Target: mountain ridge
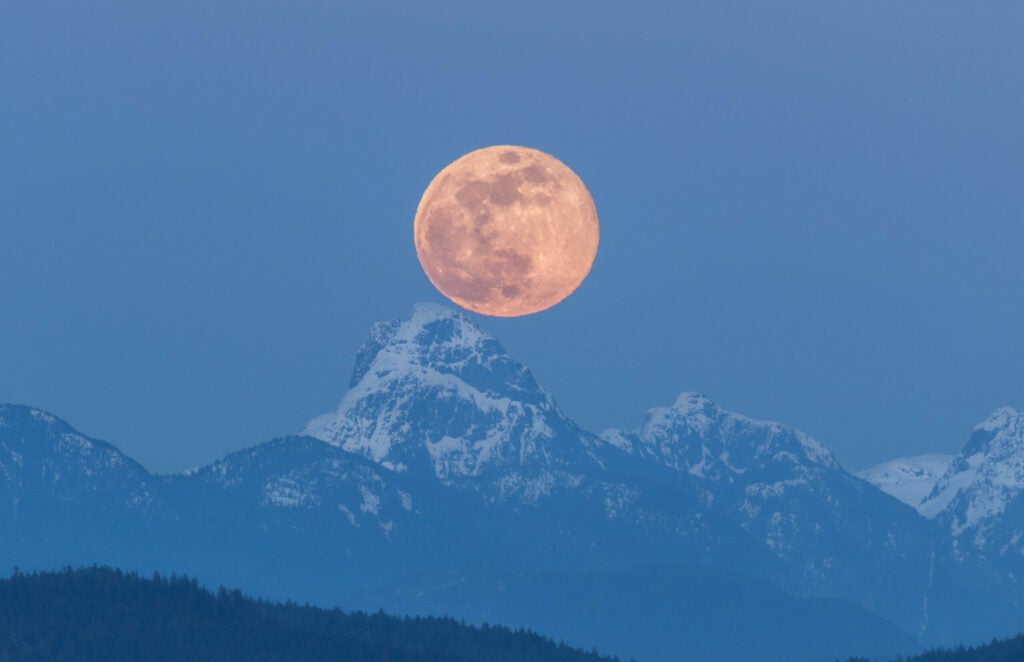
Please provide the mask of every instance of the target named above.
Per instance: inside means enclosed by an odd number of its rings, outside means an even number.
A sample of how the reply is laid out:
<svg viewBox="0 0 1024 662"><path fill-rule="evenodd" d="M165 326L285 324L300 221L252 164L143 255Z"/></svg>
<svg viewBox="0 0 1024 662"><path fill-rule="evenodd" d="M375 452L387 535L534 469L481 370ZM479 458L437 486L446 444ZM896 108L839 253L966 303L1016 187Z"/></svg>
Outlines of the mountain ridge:
<svg viewBox="0 0 1024 662"><path fill-rule="evenodd" d="M232 453L203 467L173 476L153 477L139 465L111 483L114 497L105 501L88 489L62 494L37 479L43 466L19 467L9 448L32 437L84 481L97 470L60 444L63 433L28 413L29 427L0 426L0 512L19 544L0 550L0 563L22 563L42 548L46 562L72 565L100 561L173 569L247 587L262 595L325 602L422 572L451 572L486 560L511 572L615 573L643 564L711 565L771 582L800 599L843 599L886 618L928 643L1009 633L1020 604L1010 581L1013 564L994 564L982 554L961 554L945 535L947 528L843 469L826 448L794 427L728 412L703 395L684 391L671 405L649 409L638 428L593 434L573 423L527 369L464 314L436 306L417 306L409 317L375 325L358 354L350 384L337 409L311 421L303 435L281 438ZM16 470L33 473L33 497L69 528L57 532L4 505L22 497L4 473ZM140 490L151 495L146 508L118 510Z"/></svg>

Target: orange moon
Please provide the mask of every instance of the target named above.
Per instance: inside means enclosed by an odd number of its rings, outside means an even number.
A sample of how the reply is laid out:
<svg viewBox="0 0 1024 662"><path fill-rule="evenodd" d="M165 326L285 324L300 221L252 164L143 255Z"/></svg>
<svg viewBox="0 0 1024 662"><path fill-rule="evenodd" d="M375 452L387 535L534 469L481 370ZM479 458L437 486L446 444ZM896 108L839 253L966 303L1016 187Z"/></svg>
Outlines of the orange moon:
<svg viewBox="0 0 1024 662"><path fill-rule="evenodd" d="M441 293L460 306L485 315L504 317L522 316L548 309L568 297L585 279L596 255L599 241L599 224L593 200L580 178L558 159L533 148L501 145L484 148L466 154L443 169L429 184L418 206L414 223L414 242L419 260L430 281Z"/></svg>

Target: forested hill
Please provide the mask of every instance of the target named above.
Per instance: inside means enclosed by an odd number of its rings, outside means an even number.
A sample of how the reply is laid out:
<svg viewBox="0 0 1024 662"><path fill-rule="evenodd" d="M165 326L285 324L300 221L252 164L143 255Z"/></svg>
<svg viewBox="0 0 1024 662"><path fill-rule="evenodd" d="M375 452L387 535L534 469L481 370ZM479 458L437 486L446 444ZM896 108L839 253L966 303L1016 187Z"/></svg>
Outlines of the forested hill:
<svg viewBox="0 0 1024 662"><path fill-rule="evenodd" d="M19 573L0 581L0 661L57 660L234 660L315 661L504 661L597 662L611 659L556 643L535 633L491 626L471 627L447 618L396 618L382 614L349 613L290 604L274 604L251 599L236 591L209 592L188 578L141 577L105 567L28 575Z"/></svg>
<svg viewBox="0 0 1024 662"><path fill-rule="evenodd" d="M963 646L952 649L946 648L937 649L915 656L907 658L901 658L896 662L1019 662L1024 661L1024 633L1011 639L1003 640L995 640L988 644L968 648ZM852 658L847 662L871 662L862 658Z"/></svg>

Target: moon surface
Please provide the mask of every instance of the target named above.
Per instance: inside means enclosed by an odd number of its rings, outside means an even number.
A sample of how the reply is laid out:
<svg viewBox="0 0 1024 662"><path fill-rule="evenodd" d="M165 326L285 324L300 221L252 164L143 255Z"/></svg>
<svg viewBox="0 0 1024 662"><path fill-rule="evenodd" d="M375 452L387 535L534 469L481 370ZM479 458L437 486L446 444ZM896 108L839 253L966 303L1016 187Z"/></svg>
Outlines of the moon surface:
<svg viewBox="0 0 1024 662"><path fill-rule="evenodd" d="M430 183L420 201L414 221L414 237L417 254L425 273L439 291L458 305L481 314L502 317L515 317L546 310L568 297L585 279L596 255L599 239L599 224L593 200L580 178L558 159L534 148L501 145L484 148L466 154L443 169Z"/></svg>

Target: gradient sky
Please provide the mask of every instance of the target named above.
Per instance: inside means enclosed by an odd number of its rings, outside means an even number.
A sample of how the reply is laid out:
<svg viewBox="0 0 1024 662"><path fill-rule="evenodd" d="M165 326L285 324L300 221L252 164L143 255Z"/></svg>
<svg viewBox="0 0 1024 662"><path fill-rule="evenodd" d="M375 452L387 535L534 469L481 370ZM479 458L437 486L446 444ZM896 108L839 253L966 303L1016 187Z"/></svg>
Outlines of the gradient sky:
<svg viewBox="0 0 1024 662"><path fill-rule="evenodd" d="M33 2L5 3L0 28L0 399L49 409L89 435L111 441L155 471L179 470L284 433L337 405L357 351L373 321L407 315L416 301L443 302L419 268L412 241L412 218L420 195L437 170L467 151L491 144L526 144L558 156L579 174L593 193L602 225L602 245L590 277L574 296L550 311L522 319L475 318L536 373L569 415L591 429L638 425L646 408L671 402L680 390L701 390L729 409L798 426L819 439L851 470L904 454L957 451L975 424L996 407L1024 402L1024 2L465 2Z"/></svg>

